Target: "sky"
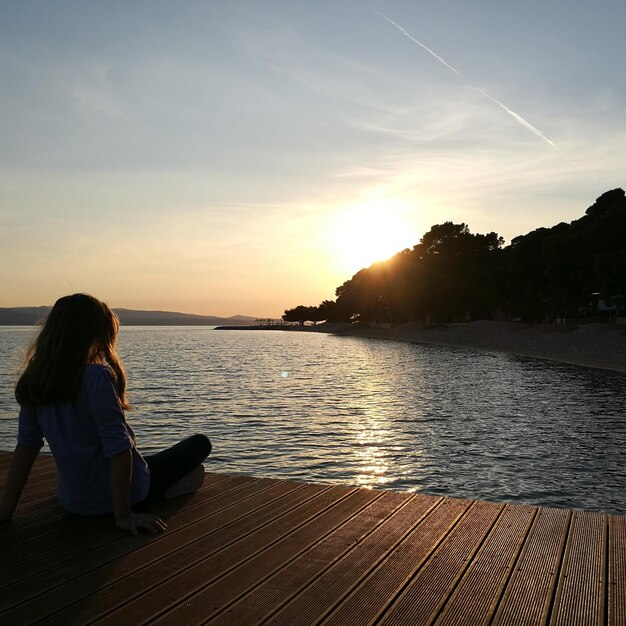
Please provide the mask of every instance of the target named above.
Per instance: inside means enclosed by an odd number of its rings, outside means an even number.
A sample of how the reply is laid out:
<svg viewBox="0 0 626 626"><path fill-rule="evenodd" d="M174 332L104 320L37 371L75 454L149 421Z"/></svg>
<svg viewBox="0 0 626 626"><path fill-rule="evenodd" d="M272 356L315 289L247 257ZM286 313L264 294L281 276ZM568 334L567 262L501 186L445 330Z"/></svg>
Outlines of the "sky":
<svg viewBox="0 0 626 626"><path fill-rule="evenodd" d="M578 219L602 192L626 185L626 36L626 4L621 0L564 0L513 2L490 0L344 0L64 1L0 0L0 307L48 305L67 293L86 291L116 307L222 315L280 316L285 309L334 298L335 289L362 267L417 243L432 225L446 221L465 222L473 233L496 232L507 240L537 228Z"/></svg>

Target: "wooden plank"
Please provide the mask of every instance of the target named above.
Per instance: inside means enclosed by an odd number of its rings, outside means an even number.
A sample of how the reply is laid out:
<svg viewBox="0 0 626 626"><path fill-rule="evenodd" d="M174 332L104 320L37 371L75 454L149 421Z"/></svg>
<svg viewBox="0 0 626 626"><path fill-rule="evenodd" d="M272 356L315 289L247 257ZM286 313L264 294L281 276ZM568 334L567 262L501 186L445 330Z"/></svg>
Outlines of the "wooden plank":
<svg viewBox="0 0 626 626"><path fill-rule="evenodd" d="M5 531L9 532L17 527L15 520L21 520L32 512L39 512L48 507L60 507L56 493L56 467L52 456L40 455L36 460L15 512L13 520ZM11 453L0 453L1 457L5 459L6 465L0 475L0 486L4 487L11 457Z"/></svg>
<svg viewBox="0 0 626 626"><path fill-rule="evenodd" d="M429 497L418 495L210 474L203 488L193 496L165 503L156 511L169 521L165 535L132 537L114 529L110 516L83 518L63 513L57 498L53 460L40 455L13 522L0 526L0 624L136 623L277 624L435 624L439 626L465 626L514 624L626 626L626 517ZM12 454L0 452L0 478L3 482Z"/></svg>
<svg viewBox="0 0 626 626"><path fill-rule="evenodd" d="M46 476L54 475L56 471L56 463L54 457L49 453L39 453L34 463L29 476L38 479Z"/></svg>
<svg viewBox="0 0 626 626"><path fill-rule="evenodd" d="M56 564L83 552L96 547L121 536L120 532L115 530L112 515L85 517L68 514L63 514L47 523L34 526L21 531L11 533L9 545L1 551L2 559L16 564L27 558L36 559L38 563L45 563L52 560ZM209 478L203 490L211 489L213 479ZM194 496L197 500L202 497L203 491ZM168 510L172 506L167 504L164 510ZM40 569L34 565L32 571ZM27 545L28 551L24 550Z"/></svg>
<svg viewBox="0 0 626 626"><path fill-rule="evenodd" d="M390 607L382 616L378 623L394 626L404 626L408 624L431 624L438 615L473 556L482 544L497 519L501 516L504 505L497 503L477 501L436 549L424 565L416 573Z"/></svg>
<svg viewBox="0 0 626 626"><path fill-rule="evenodd" d="M22 497L29 496L46 492L51 491L56 494L57 481L56 468L54 461L50 458L45 458L39 457L35 462L34 466L30 473L22 495ZM8 472L0 478L1 484L4 484Z"/></svg>
<svg viewBox="0 0 626 626"><path fill-rule="evenodd" d="M471 624L488 626L493 616L497 606L537 511L535 507L508 505L485 543L465 573L457 588L436 622L437 626L464 626Z"/></svg>
<svg viewBox="0 0 626 626"><path fill-rule="evenodd" d="M236 623L245 624L261 621L267 621L267 614L273 612L287 598L308 585L314 580L318 581L328 569L349 554L358 546L362 546L381 525L388 527L386 523L394 514L401 507L410 499L410 495L395 492L383 492L382 496L333 531L326 537L313 545L262 582L246 592L237 600L211 616L211 624L216 626Z"/></svg>
<svg viewBox="0 0 626 626"><path fill-rule="evenodd" d="M58 500L55 485L51 489L41 494L26 505L21 501L10 524L3 528L3 536L6 535L10 542L6 546L21 552L23 548L19 545L28 543L31 553L37 550L37 544L31 542L38 537L43 537L42 550L52 549L56 546L55 538L65 534L65 540L67 539L67 527L72 528L72 524L82 525L87 518L69 515ZM214 474L207 474L204 486L197 494L203 494L205 490L228 478L228 475ZM95 528L98 529L102 521L95 521ZM90 521L98 520L98 517L89 517ZM7 559L11 556L6 553L3 558ZM50 495L52 490L55 495ZM100 520L105 519L100 515ZM104 525L110 525L108 521ZM65 541L62 537L61 542Z"/></svg>
<svg viewBox="0 0 626 626"><path fill-rule="evenodd" d="M33 465L30 476L37 481L42 477L50 475L51 471L53 476L56 468L56 466L52 455L40 453L37 457ZM0 480L3 484L7 474L13 453L11 452L0 452Z"/></svg>
<svg viewBox="0 0 626 626"><path fill-rule="evenodd" d="M338 525L382 494L363 489L354 489L346 492L345 488L334 487L328 492L337 498L323 509L304 516L291 512L276 523L259 530L254 536L246 537L218 555L216 560L220 574L216 577L214 564L203 562L141 597L136 608L135 602L127 608L123 615L132 618L141 615L146 620L155 624L166 623L196 624L205 622L211 614L269 576L287 561L292 559L333 530ZM154 593L171 598L171 608L164 612L156 608L150 595ZM103 623L119 624L120 616L109 615ZM210 573L214 579L207 584L203 584Z"/></svg>
<svg viewBox="0 0 626 626"><path fill-rule="evenodd" d="M23 492L23 496L29 496L39 494L53 488L56 492L56 467L47 467L48 463L46 465L40 464L36 464L30 474L26 485Z"/></svg>
<svg viewBox="0 0 626 626"><path fill-rule="evenodd" d="M544 625L550 612L571 516L571 512L563 509L540 509L533 523L529 535L495 616L492 626L525 626Z"/></svg>
<svg viewBox="0 0 626 626"><path fill-rule="evenodd" d="M195 531L186 524L177 535L171 538L166 535L156 538L149 554L152 558L136 558L132 555L117 561L113 572L108 565L82 576L64 590L80 601L63 609L63 589L54 596L60 610L51 617L50 624L80 615L82 622L98 618L121 607L124 615L121 621L134 623L137 619L126 615L123 607L132 607L155 587L196 567L208 567L213 576L221 574L220 554L232 544L243 538L254 537L258 527L268 526L294 507L305 513L324 506L330 491L326 486L315 486L311 489L303 489L301 485L266 479L261 480L271 482L277 497L273 498L266 492L258 498L251 498L197 524L198 535L190 542L188 533ZM153 594L146 610L152 610L162 606L164 596L157 593ZM162 541L169 541L167 550L163 554Z"/></svg>
<svg viewBox="0 0 626 626"><path fill-rule="evenodd" d="M46 460L44 465L51 465L50 474L40 479L30 477L26 485L15 512L12 521L3 528L3 537L5 536L11 541L18 541L18 537L27 528L45 523L65 513L57 497L56 476L56 471L52 460ZM0 479L0 484L4 485L5 477Z"/></svg>
<svg viewBox="0 0 626 626"><path fill-rule="evenodd" d="M607 542L607 529L606 518L604 514L577 511L573 515L550 623L555 626L568 626L572 624L594 626L604 623L606 581L605 577Z"/></svg>
<svg viewBox="0 0 626 626"><path fill-rule="evenodd" d="M132 537L114 530L110 532L116 541L106 543L99 548L80 546L78 553L65 566L48 569L38 576L37 601L44 603L49 613L53 613L72 603L81 603L103 587L109 592L114 588L117 592L116 598L122 603L126 595L141 593L144 585L148 583L149 568L155 569L156 564L168 566L168 558L174 561L170 566L173 570L185 564L185 558L203 559L207 542L219 543L215 538L220 530L236 528L261 508L276 508L276 500L299 488L298 484L264 479L252 479L240 477L241 487L216 496L197 507L186 508L168 519L169 529L165 535ZM28 585L14 585L14 597L20 601L19 614L30 616L32 592ZM102 609L97 599L91 601L89 610L99 614ZM46 614L40 611L31 616L43 619ZM76 612L71 606L66 613L71 616ZM113 584L124 577L127 583ZM197 538L203 538L204 542L192 543ZM137 571L143 569L142 576L137 576ZM158 581L163 579L155 572ZM105 597L103 602L112 602Z"/></svg>
<svg viewBox="0 0 626 626"><path fill-rule="evenodd" d="M58 524L60 518L67 513L58 500L57 496L45 496L35 503L27 510L23 508L18 509L13 519L4 530L3 536L9 541L35 526Z"/></svg>
<svg viewBox="0 0 626 626"><path fill-rule="evenodd" d="M27 484L16 509L15 516L17 517L24 509L29 508L32 510L35 504L37 508L42 507L40 503L42 499L54 497L58 503L56 480L50 479L49 483L42 482L43 489L34 490Z"/></svg>
<svg viewBox="0 0 626 626"><path fill-rule="evenodd" d="M347 554L342 556L326 571L317 573L310 583L299 588L290 586L289 581L292 574L281 570L269 581L271 588L268 592L265 585L260 587L242 601L243 608L237 606L237 611L229 610L229 616L241 617L249 615L245 612L261 592L273 593L276 589L284 589L282 596L265 614L259 609L257 614L260 620L274 625L295 626L312 624L321 616L328 613L373 569L416 527L420 524L431 511L442 502L441 498L417 495L403 499L403 504L351 550ZM300 567L300 560L294 562L294 567Z"/></svg>
<svg viewBox="0 0 626 626"><path fill-rule="evenodd" d="M387 557L377 565L327 617L320 616L320 624L353 624L355 616L359 616L359 624L369 624L377 617L394 597L400 592L415 573L465 514L472 504L469 500L446 499L427 516L411 533L404 537L403 541L390 552Z"/></svg>
<svg viewBox="0 0 626 626"><path fill-rule="evenodd" d="M36 527L31 537L18 541L11 542L7 548L3 549L1 557L3 561L15 564L28 558L43 559L43 562L54 561L54 557L63 559L85 552L87 545L92 546L91 541L95 541L95 545L101 545L103 538L103 533L110 533L113 526L112 518L101 516L92 518L88 520L75 516L64 514L58 518L46 531ZM110 541L110 536L106 535L105 542Z"/></svg>
<svg viewBox="0 0 626 626"><path fill-rule="evenodd" d="M40 499L28 505L19 505L10 524L7 525L7 533L19 532L28 527L39 524L42 521L49 521L51 517L61 514L67 514L67 512L61 504L56 494L41 495Z"/></svg>
<svg viewBox="0 0 626 626"><path fill-rule="evenodd" d="M609 556L608 579L608 626L626 626L626 516L611 516L609 523Z"/></svg>
<svg viewBox="0 0 626 626"><path fill-rule="evenodd" d="M67 541L49 551L36 553L32 549L27 551L22 558L15 558L8 567L12 584L15 588L11 599L16 603L31 597L25 594L30 588L20 583L26 580L36 578L38 582L35 588L41 593L61 583L68 581L137 549L137 538L132 538L114 528L112 518L108 516L95 520L75 517L71 518L79 529L79 533L69 537L67 532L60 533ZM215 515L223 509L271 486L271 480L264 483L249 478L214 475L208 477L204 487L195 497L196 505L188 500L184 515L203 515L205 511ZM168 536L175 532L178 522L177 511L181 503L177 500L162 504L158 512L171 523ZM89 559L84 558L85 553L89 553ZM93 524L99 522L100 528Z"/></svg>

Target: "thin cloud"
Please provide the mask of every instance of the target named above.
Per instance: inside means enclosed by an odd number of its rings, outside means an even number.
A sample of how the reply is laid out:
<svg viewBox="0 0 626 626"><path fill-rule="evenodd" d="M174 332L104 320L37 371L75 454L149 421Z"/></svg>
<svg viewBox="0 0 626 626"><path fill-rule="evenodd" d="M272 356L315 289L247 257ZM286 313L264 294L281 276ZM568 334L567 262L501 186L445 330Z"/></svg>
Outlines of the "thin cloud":
<svg viewBox="0 0 626 626"><path fill-rule="evenodd" d="M461 72L447 62L432 50L409 33L400 25L374 8L368 5L370 10L385 20L397 29L404 35L427 52L443 65L463 80L466 84L480 93L487 99L501 108L521 125L528 130L557 150L559 149L553 141L526 120L519 114L512 110L503 103L490 95L484 90L476 85L472 84Z"/></svg>
<svg viewBox="0 0 626 626"><path fill-rule="evenodd" d="M114 105L109 95L98 90L86 87L80 87L75 90L73 94L76 104L76 108L79 112L88 113L94 113L113 118L117 118L122 117L123 113L119 108Z"/></svg>

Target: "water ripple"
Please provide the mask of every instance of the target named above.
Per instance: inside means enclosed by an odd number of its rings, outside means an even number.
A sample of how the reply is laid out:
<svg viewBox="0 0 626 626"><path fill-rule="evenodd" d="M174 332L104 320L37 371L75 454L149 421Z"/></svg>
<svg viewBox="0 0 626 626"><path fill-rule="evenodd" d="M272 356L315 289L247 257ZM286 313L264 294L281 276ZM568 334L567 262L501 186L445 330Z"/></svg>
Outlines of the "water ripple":
<svg viewBox="0 0 626 626"><path fill-rule="evenodd" d="M209 467L215 471L422 492L434 494L626 513L626 480L622 469L626 464L626 377L622 374L495 353L309 333L215 331L205 328L122 328L119 349L126 366L133 410L128 415L144 452L153 452L193 432L204 431L215 444ZM0 373L0 449L10 449L14 440L16 407L12 398L13 374L33 329L0 328L0 357L7 368Z"/></svg>

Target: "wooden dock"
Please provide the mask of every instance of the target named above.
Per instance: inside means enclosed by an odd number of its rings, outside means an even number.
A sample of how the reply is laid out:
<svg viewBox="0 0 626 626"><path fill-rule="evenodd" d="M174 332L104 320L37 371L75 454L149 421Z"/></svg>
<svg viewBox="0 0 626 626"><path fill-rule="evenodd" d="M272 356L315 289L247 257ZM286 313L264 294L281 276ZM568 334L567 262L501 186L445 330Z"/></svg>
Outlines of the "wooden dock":
<svg viewBox="0 0 626 626"><path fill-rule="evenodd" d="M288 625L307 624L496 625L626 626L626 517L345 487L216 474L209 474L200 493L164 504L158 511L170 526L164 535L132 537L114 529L111 518L103 517L86 520L64 513L56 497L54 464L50 457L39 456L14 521L0 527L0 624L23 626L27 624L217 624L243 626L256 623ZM11 453L0 453L0 480L3 484Z"/></svg>

